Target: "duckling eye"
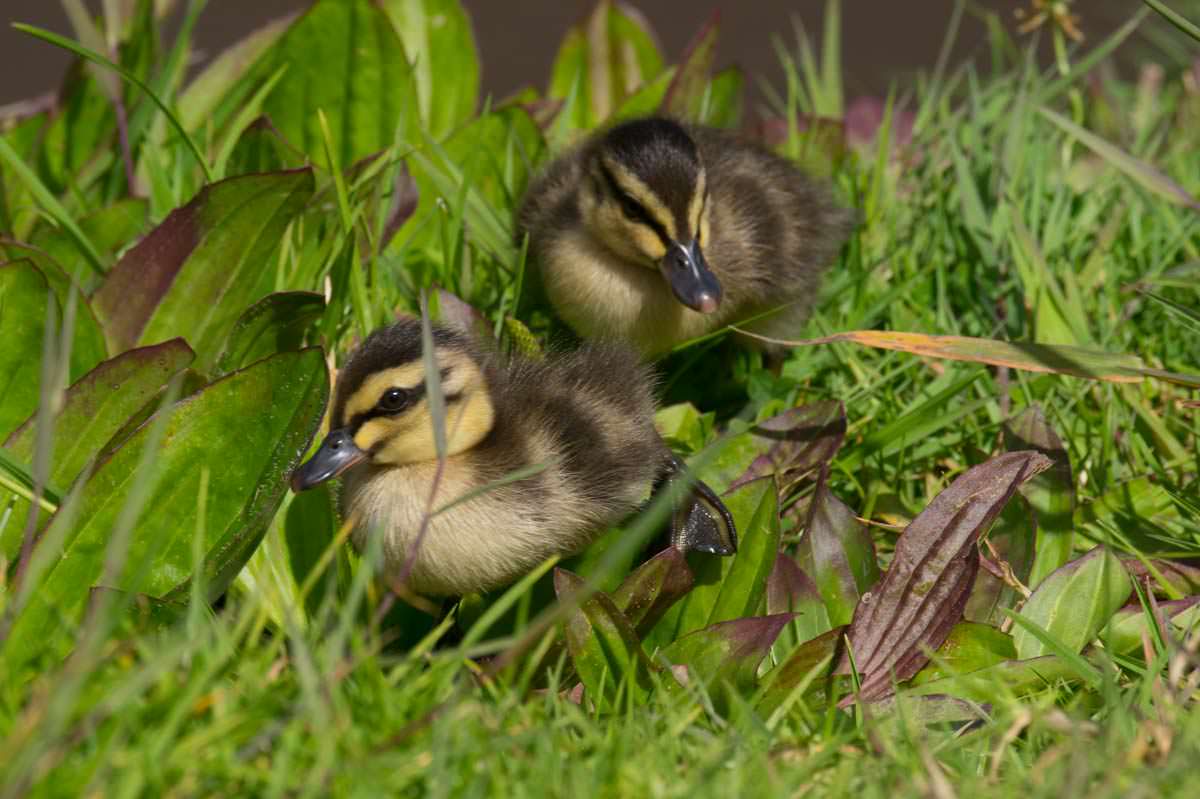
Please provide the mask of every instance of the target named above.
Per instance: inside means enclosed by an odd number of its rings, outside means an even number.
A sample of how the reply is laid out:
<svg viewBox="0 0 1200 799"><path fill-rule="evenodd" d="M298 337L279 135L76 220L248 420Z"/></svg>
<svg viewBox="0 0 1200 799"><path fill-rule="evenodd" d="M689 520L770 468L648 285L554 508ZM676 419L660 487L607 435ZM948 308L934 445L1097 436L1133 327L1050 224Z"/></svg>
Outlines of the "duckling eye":
<svg viewBox="0 0 1200 799"><path fill-rule="evenodd" d="M410 393L401 388L390 388L383 393L377 404L378 409L389 412L396 412L404 409L409 403Z"/></svg>
<svg viewBox="0 0 1200 799"><path fill-rule="evenodd" d="M618 201L621 207L622 212L629 220L641 223L645 223L646 219L646 214L641 205L629 194L622 192L618 194Z"/></svg>

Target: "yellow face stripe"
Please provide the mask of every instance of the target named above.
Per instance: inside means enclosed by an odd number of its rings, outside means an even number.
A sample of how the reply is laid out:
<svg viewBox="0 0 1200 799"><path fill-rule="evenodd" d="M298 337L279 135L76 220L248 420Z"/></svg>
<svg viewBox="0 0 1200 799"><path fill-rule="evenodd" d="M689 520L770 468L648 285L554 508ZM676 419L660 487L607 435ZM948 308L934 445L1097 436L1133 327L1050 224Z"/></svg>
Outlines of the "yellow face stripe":
<svg viewBox="0 0 1200 799"><path fill-rule="evenodd" d="M617 162L606 156L602 156L602 162L618 185L621 190L627 193L640 204L647 213L659 224L670 239L677 240L677 231L675 227L673 215L652 190L635 175Z"/></svg>
<svg viewBox="0 0 1200 799"><path fill-rule="evenodd" d="M702 169L699 173L694 192L689 203L688 218L692 226L691 234L693 239L699 237L702 232L702 225L701 214L705 210L706 182L706 172Z"/></svg>

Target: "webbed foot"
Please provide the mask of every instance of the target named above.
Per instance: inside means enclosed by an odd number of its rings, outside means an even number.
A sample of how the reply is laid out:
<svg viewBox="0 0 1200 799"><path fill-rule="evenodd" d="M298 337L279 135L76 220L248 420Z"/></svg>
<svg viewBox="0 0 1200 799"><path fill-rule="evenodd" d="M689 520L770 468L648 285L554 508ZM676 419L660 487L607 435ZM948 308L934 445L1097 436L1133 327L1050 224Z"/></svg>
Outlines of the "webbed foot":
<svg viewBox="0 0 1200 799"><path fill-rule="evenodd" d="M672 512L670 527L670 544L683 552L696 551L725 556L732 555L737 551L737 537L735 523L729 511L711 488L697 479L691 486L689 492L682 497ZM654 490L656 494L674 481L682 479L687 467L678 457L672 454L667 460L655 484Z"/></svg>

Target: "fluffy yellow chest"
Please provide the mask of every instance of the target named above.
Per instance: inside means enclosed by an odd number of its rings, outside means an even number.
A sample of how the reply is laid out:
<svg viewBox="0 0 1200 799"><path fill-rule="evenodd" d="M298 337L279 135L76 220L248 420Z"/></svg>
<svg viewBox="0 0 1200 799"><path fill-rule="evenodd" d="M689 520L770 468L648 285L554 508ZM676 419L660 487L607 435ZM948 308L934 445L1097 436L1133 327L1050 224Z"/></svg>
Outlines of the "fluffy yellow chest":
<svg viewBox="0 0 1200 799"><path fill-rule="evenodd" d="M348 472L342 482L342 512L358 520L351 539L358 551L367 551L371 536L379 536L385 577L394 581L404 575L411 552L416 558L407 573L407 586L422 595L453 596L496 588L514 581L549 556L573 554L585 545L597 528L596 520L581 517L567 490L552 484L561 477L551 468L540 477L549 482L534 503L518 483L478 494L481 487L465 458L450 457L439 481L432 503L428 500L435 487L436 462L426 462L392 468L360 467ZM421 541L417 544L428 507L432 508Z"/></svg>
<svg viewBox="0 0 1200 799"><path fill-rule="evenodd" d="M629 263L611 254L583 232L574 232L549 245L542 254L543 283L549 298L565 321L583 337L597 339L619 337L629 341L646 356L660 355L677 344L710 332L723 324L722 314L700 314L679 304L657 270Z"/></svg>

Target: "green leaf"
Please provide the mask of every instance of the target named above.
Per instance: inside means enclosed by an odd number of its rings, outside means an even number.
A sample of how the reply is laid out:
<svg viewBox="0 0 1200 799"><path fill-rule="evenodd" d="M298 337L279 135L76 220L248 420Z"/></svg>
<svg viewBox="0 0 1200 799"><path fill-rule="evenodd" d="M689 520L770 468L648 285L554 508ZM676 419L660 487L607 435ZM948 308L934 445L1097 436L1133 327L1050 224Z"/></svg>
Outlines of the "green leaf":
<svg viewBox="0 0 1200 799"><path fill-rule="evenodd" d="M96 248L106 269L115 263L117 252L144 234L149 218L149 202L140 198L129 198L99 209L78 219L79 227ZM91 293L100 285L102 277L79 263L81 259L77 245L66 232L43 227L32 239L31 244L43 251L58 264L63 265L64 272L77 278L83 291Z"/></svg>
<svg viewBox="0 0 1200 799"><path fill-rule="evenodd" d="M738 553L731 558L699 554L688 556L695 576L695 587L667 613L652 631L651 638L657 644L665 646L686 634L718 622L757 615L765 597L767 580L772 570L779 544L780 530L775 482L768 478L749 483L721 498L734 518L739 537Z"/></svg>
<svg viewBox="0 0 1200 799"><path fill-rule="evenodd" d="M1143 639L1155 640L1145 608L1139 607L1122 608L1111 618L1102 635L1106 648L1116 654L1131 655L1142 651ZM1186 634L1195 630L1200 620L1200 596L1191 596L1183 599L1158 603L1157 607L1169 634L1180 639Z"/></svg>
<svg viewBox="0 0 1200 799"><path fill-rule="evenodd" d="M1017 653L1011 636L990 625L963 621L956 625L936 652L934 659L912 678L910 685L917 685L957 674L964 674L1017 658Z"/></svg>
<svg viewBox="0 0 1200 799"><path fill-rule="evenodd" d="M211 123L218 129L222 128L234 109L251 93L252 84L241 85L246 74L279 39L294 21L297 15L293 14L272 21L242 39L224 51L195 77L178 99L181 118L186 128L193 130ZM222 105L227 107L226 113L222 114Z"/></svg>
<svg viewBox="0 0 1200 799"><path fill-rule="evenodd" d="M56 513L41 541L61 542L57 556L12 626L3 654L11 668L43 653L58 658L70 644L90 587L104 578L107 552L116 531L127 530L131 535L120 566L110 573L106 587L171 599L173 589L186 597L193 568L193 535L203 535L204 585L209 599L222 594L260 541L283 498L287 478L314 436L328 397L328 378L320 349L277 355L213 383L193 396L161 411L154 422L144 425L97 468L82 490L73 513ZM207 475L208 493L202 498L196 493ZM157 439L156 450L145 448Z"/></svg>
<svg viewBox="0 0 1200 799"><path fill-rule="evenodd" d="M609 118L634 92L663 71L664 63L649 24L640 12L625 3L601 0L585 22L570 29L559 48L552 70L547 96L565 103L554 124L555 140L561 143L576 131L592 128Z"/></svg>
<svg viewBox="0 0 1200 799"><path fill-rule="evenodd" d="M49 312L56 338L63 319L62 308L43 273L27 259L0 266L0 356L0 437L5 438L38 408L42 379L43 343ZM78 305L66 375L71 382L88 371L104 358L104 342L96 337L97 329L88 323L87 302L77 296Z"/></svg>
<svg viewBox="0 0 1200 799"><path fill-rule="evenodd" d="M775 646L776 652L789 652L802 642L810 640L833 628L826 606L816 585L791 557L781 552L777 556L767 587L766 612L771 615L789 612L795 616L782 633Z"/></svg>
<svg viewBox="0 0 1200 799"><path fill-rule="evenodd" d="M337 164L346 169L362 158L390 147L399 139L415 142L420 120L417 87L402 42L384 10L373 0L320 0L288 27L281 37L268 47L239 84L255 88L285 66L287 70L263 103L262 110L288 142L292 143L318 164L328 167L317 111L324 111L332 134ZM213 113L219 118L229 113L239 102L231 94Z"/></svg>
<svg viewBox="0 0 1200 799"><path fill-rule="evenodd" d="M1069 561L1072 554L1074 531L1075 488L1070 461L1064 444L1047 421L1040 407L1034 404L1004 427L1005 446L1009 451L1036 450L1051 459L1053 465L1020 487L1019 491L1033 509L1037 518L1036 555L1027 583L1035 589L1045 577Z"/></svg>
<svg viewBox="0 0 1200 799"><path fill-rule="evenodd" d="M1097 547L1085 555L1058 569L1046 578L1028 600L1019 615L1042 628L1070 652L1079 652L1095 638L1132 593L1132 583L1119 559L1104 547ZM1023 660L1051 653L1051 648L1023 627L1014 631L1013 637L1019 657Z"/></svg>
<svg viewBox="0 0 1200 799"><path fill-rule="evenodd" d="M310 618L314 618L322 605L337 596L340 559L336 555L323 566L323 571L316 573L328 548L332 545L338 531L338 524L331 486L327 483L295 495L287 509L284 525L284 531L292 577L297 587L302 589L310 581L312 586L304 597L304 604Z"/></svg>
<svg viewBox="0 0 1200 799"><path fill-rule="evenodd" d="M703 448L708 442L713 430L714 415L710 413L702 414L692 403L680 403L660 409L655 416L655 425L661 437L676 450L681 450L687 454L693 454Z"/></svg>
<svg viewBox="0 0 1200 799"><path fill-rule="evenodd" d="M426 131L439 140L473 117L478 101L480 82L480 71L478 51L469 17L458 0L382 0L382 7L394 26L413 65L420 110Z"/></svg>
<svg viewBox="0 0 1200 799"><path fill-rule="evenodd" d="M324 312L325 302L320 294L308 292L284 292L268 295L247 309L232 327L216 362L215 373L219 375L238 370L266 357L282 352L299 349L304 345L308 332Z"/></svg>
<svg viewBox="0 0 1200 799"><path fill-rule="evenodd" d="M304 154L289 145L266 117L259 117L242 131L235 142L224 165L224 175L231 176L298 169L303 166L306 160Z"/></svg>
<svg viewBox="0 0 1200 799"><path fill-rule="evenodd" d="M1200 203L1180 185L1151 165L1130 155L1124 151L1059 114L1046 108L1042 108L1038 111L1057 126L1092 150L1111 165L1146 188L1169 202L1200 210Z"/></svg>
<svg viewBox="0 0 1200 799"><path fill-rule="evenodd" d="M576 671L586 690L588 697L601 712L618 709L624 696L635 704L643 704L649 696L651 666L629 622L620 612L607 594L598 591L585 600L565 621L565 639ZM586 590L586 581L572 573L559 568L554 570L555 590L561 602Z"/></svg>
<svg viewBox="0 0 1200 799"><path fill-rule="evenodd" d="M786 709L793 702L822 690L828 690L831 676L840 658L846 627L837 627L804 643L792 653L788 659L762 677L763 694L758 706L759 713L773 714Z"/></svg>
<svg viewBox="0 0 1200 799"><path fill-rule="evenodd" d="M201 368L212 363L219 347L245 307L269 293L276 281L274 257L288 224L300 213L313 191L314 181L310 169L233 178L203 188L191 202L176 210L116 264L93 299L113 348L119 351L139 343L151 343L183 335L197 352Z"/></svg>
<svg viewBox="0 0 1200 799"><path fill-rule="evenodd" d="M1064 682L1077 682L1080 676L1075 666L1054 655L1027 660L1009 660L962 675L953 675L930 681L903 691L907 696L952 695L971 699L981 702L994 702L999 692L1006 690L1023 696L1053 688Z"/></svg>
<svg viewBox="0 0 1200 799"><path fill-rule="evenodd" d="M712 689L727 685L738 693L750 693L755 686L758 667L783 629L793 617L791 613L742 618L717 623L684 636L663 650L662 657L675 667L686 666L686 681L699 680Z"/></svg>
<svg viewBox="0 0 1200 799"><path fill-rule="evenodd" d="M129 351L99 365L67 389L62 408L55 419L51 441L49 483L66 489L101 454L117 432L164 387L173 376L185 368L195 356L183 340L176 339L159 345ZM20 501L15 504L7 525L0 533L0 555L13 560L18 551L30 508L29 502ZM37 415L28 420L4 442L4 447L13 455L28 463L35 459ZM0 488L0 507L7 506L10 494Z"/></svg>
<svg viewBox="0 0 1200 799"><path fill-rule="evenodd" d="M709 74L715 61L719 32L718 14L714 13L704 24L687 47L673 76L662 103L662 112L680 119L695 120L699 118L702 104L708 85Z"/></svg>
<svg viewBox="0 0 1200 799"><path fill-rule="evenodd" d="M628 620L640 639L653 628L671 606L691 589L694 583L694 578L683 554L673 547L669 547L642 564L623 581L612 594L614 604Z"/></svg>
<svg viewBox="0 0 1200 799"><path fill-rule="evenodd" d="M798 567L813 580L826 607L831 626L849 624L861 596L868 591L879 581L880 573L871 536L864 525L859 522L853 512L829 491L827 470L823 470L810 503L809 515L804 534L795 550Z"/></svg>

